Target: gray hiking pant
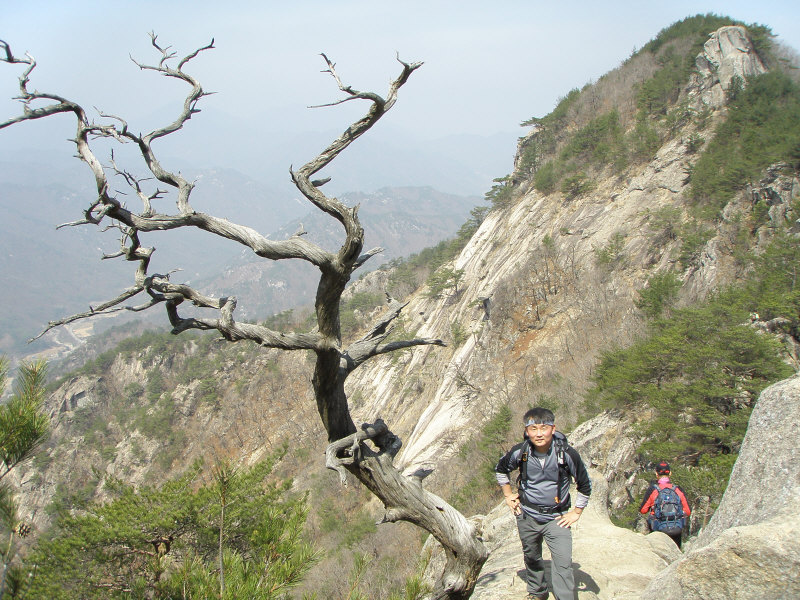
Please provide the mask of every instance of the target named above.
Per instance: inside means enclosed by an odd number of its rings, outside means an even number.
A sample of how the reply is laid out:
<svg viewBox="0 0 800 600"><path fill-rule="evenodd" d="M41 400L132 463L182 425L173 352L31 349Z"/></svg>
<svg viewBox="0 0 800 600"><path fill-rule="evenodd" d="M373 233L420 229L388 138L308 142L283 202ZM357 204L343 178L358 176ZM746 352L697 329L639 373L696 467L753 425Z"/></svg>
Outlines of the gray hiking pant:
<svg viewBox="0 0 800 600"><path fill-rule="evenodd" d="M561 527L553 520L541 524L531 517L523 515L516 518L520 539L522 543L526 570L527 592L536 595L543 595L547 593L544 565L542 558L542 539L546 542L551 554L551 569L553 594L557 600L573 600L575 587L572 565L572 529Z"/></svg>

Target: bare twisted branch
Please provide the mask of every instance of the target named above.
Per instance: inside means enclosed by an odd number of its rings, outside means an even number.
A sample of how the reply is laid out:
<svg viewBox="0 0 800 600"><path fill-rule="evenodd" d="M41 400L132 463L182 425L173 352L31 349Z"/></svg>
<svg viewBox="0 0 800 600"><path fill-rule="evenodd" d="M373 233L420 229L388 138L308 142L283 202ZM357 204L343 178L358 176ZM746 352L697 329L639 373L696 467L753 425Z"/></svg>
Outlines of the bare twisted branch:
<svg viewBox="0 0 800 600"><path fill-rule="evenodd" d="M365 263L371 258L376 255L382 253L384 249L381 247L376 247L361 255L358 258L354 264L354 269L357 269Z"/></svg>
<svg viewBox="0 0 800 600"><path fill-rule="evenodd" d="M311 177L329 164L354 141L371 128L396 102L398 90L406 82L413 71L422 66L421 62L408 64L398 60L403 66L401 74L392 82L386 99L370 92L362 92L343 84L335 69L335 65L326 55L322 54L328 68L322 72L330 73L340 89L348 95L347 100L362 99L373 102L366 115L351 125L335 140L315 158L304 165L298 171L290 170L291 176L296 186L307 199L320 209L340 221L345 229L347 240L341 249L338 257L341 262L350 264L358 260L363 240L363 230L360 226L357 216L357 207L351 209L334 198L329 198L311 181Z"/></svg>
<svg viewBox="0 0 800 600"><path fill-rule="evenodd" d="M348 374L372 357L402 349L424 345L446 346L443 340L432 338L417 338L409 340L401 340L383 344L382 342L392 334L394 321L398 318L402 310L408 303L403 303L390 299L390 304L387 310L365 335L358 340L352 343L343 355L344 368Z"/></svg>
<svg viewBox="0 0 800 600"><path fill-rule="evenodd" d="M318 335L294 337L251 325L237 325L232 318L233 303L225 305L216 300L207 298L186 286L177 286L169 281L169 276L148 275L147 271L153 248L141 248L138 239L139 232L161 231L183 227L196 227L249 247L259 256L274 260L297 258L308 261L322 268L333 261L334 255L297 236L285 241L272 241L250 228L192 210L189 198L194 185L178 174L168 172L161 166L152 149L152 141L176 131L197 112L196 103L206 94L197 80L181 69L202 51L213 48L213 41L183 58L175 69L169 62L177 55L169 49L160 46L155 35L151 33L151 43L163 55L156 67L134 61L142 70L153 70L188 83L191 87L179 116L170 124L141 137L131 132L126 121L115 115L100 112L101 116L116 123L101 125L89 122L85 111L80 105L58 95L28 90L29 77L36 64L33 57L17 58L5 42L0 41L0 58L3 62L28 65L20 79L20 100L23 104L23 114L0 124L0 128L22 121L36 119L63 112L71 112L76 115L77 129L74 141L80 159L87 163L95 178L97 197L84 212L83 219L64 224L59 227L87 224L100 225L109 218L112 226L124 230L120 250L103 258L122 257L130 261L139 261L136 276L136 285L96 308L50 323L40 336L53 327L98 314L127 310L140 310L165 302L175 332L191 328L220 330L228 339L252 339L262 345L291 349L317 347ZM153 206L153 201L164 196L166 191L157 187L154 192L146 192L143 185L148 179L140 179L118 167L112 152L110 169L124 180L142 202L143 210L139 213L129 210L111 194L109 181L106 171L92 149L91 141L97 138L111 138L119 142L131 141L137 144L150 171L157 180L177 190L178 215L157 214ZM179 316L177 308L184 300L219 311L221 316L217 319L184 319ZM146 304L138 306L122 306L123 302L145 290L151 297ZM31 108L31 102L44 100L52 102L45 107ZM229 307L232 314L224 316Z"/></svg>
<svg viewBox="0 0 800 600"><path fill-rule="evenodd" d="M27 341L31 342L37 340L53 328L73 322L77 320L102 314L109 314L123 310L133 310L119 305L123 302L133 297L143 291L144 287L133 287L127 289L115 298L96 307L90 307L88 311L80 313L55 321L50 321L45 329L35 336Z"/></svg>

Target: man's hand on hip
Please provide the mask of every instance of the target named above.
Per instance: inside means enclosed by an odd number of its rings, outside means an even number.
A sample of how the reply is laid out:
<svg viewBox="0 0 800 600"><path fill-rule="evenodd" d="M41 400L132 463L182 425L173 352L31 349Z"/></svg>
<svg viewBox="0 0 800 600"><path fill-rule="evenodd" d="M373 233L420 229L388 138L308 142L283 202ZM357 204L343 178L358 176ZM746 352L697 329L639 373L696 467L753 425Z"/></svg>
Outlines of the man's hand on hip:
<svg viewBox="0 0 800 600"><path fill-rule="evenodd" d="M505 502L511 510L514 515L519 515L523 512L520 505L519 494L517 493L513 493L505 496Z"/></svg>
<svg viewBox="0 0 800 600"><path fill-rule="evenodd" d="M572 525L577 522L581 515L582 509L573 509L557 518L557 524L561 527L569 528Z"/></svg>

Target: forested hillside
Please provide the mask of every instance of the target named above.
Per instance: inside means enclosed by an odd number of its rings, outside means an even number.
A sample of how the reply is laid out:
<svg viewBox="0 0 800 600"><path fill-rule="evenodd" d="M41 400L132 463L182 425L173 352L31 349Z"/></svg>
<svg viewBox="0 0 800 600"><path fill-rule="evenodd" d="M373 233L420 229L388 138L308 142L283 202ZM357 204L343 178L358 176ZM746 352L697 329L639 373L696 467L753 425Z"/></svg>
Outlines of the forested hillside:
<svg viewBox="0 0 800 600"><path fill-rule="evenodd" d="M395 461L404 473L432 471L424 484L465 514L486 513L500 502L492 471L498 456L519 438L518 416L532 404L552 408L565 431L602 414L623 424L605 434L604 447L623 445L629 450L612 460L600 451L595 465L608 485L608 504L618 525L635 528L636 509L654 461L669 460L697 515L691 531L696 532L719 504L759 391L800 369L800 289L796 286L800 253L800 90L790 52L775 44L767 28L713 15L699 15L672 25L602 78L567 93L550 114L525 121L512 173L500 178L455 238L405 259L396 259L348 286L341 307L342 344L361 338L386 306L386 295L408 302L388 339L443 339L448 346L423 345L376 358L346 381L348 404L356 423L385 420L404 444ZM310 353L267 350L246 341L230 343L209 332L171 335L165 329L126 339L122 329L92 342L99 351L79 369L58 375L46 402L53 433L18 477L21 504L35 533L27 554L43 571L34 584L95 597L175 597L182 582L213 588L224 571L243 585L253 580L248 571L284 555L286 571L269 572L299 586L295 598L423 598L426 588L409 556L417 556L424 540L408 524L383 522L383 508L349 477L348 489L324 468L325 430L321 426L310 381L314 367ZM220 519L227 470L235 465L241 482L273 502L266 514L253 514L252 535L234 518L227 547ZM149 530L132 520L129 531L111 534L100 525L109 512L156 497L170 507ZM312 308L281 312L260 324L287 335L312 328ZM74 562L74 548L96 543L83 571L64 571L59 562ZM305 574L293 560L309 566L312 545L317 563ZM149 560L113 554L118 545ZM280 518L292 522L291 532L280 528Z"/></svg>

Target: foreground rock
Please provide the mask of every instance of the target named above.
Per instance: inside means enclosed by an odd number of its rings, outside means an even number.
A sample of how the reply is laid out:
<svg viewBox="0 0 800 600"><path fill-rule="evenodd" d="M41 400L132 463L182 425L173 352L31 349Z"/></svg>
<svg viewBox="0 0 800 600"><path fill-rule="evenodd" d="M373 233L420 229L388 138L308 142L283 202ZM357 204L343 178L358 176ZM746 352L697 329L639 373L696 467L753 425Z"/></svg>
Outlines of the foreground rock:
<svg viewBox="0 0 800 600"><path fill-rule="evenodd" d="M691 599L728 600L757 598L765 600L800 597L800 528L795 514L800 500L800 449L797 443L800 438L800 375L772 385L763 391L751 416L747 432L727 490L719 507L706 529L693 544L685 557L672 565L652 581L643 594L643 600Z"/></svg>
<svg viewBox="0 0 800 600"><path fill-rule="evenodd" d="M579 600L588 600L597 598L622 600L638 598L641 592L655 575L681 556L680 551L665 534L655 533L646 536L615 526L610 522L606 508L608 488L604 478L596 471L590 470L594 486L592 500L574 529L573 548L573 561ZM491 555L484 566L473 596L473 600L511 600L525 597L525 583L522 577L524 568L521 548L514 519L505 505L501 504L483 519L484 539ZM545 544L544 558L550 560Z"/></svg>

